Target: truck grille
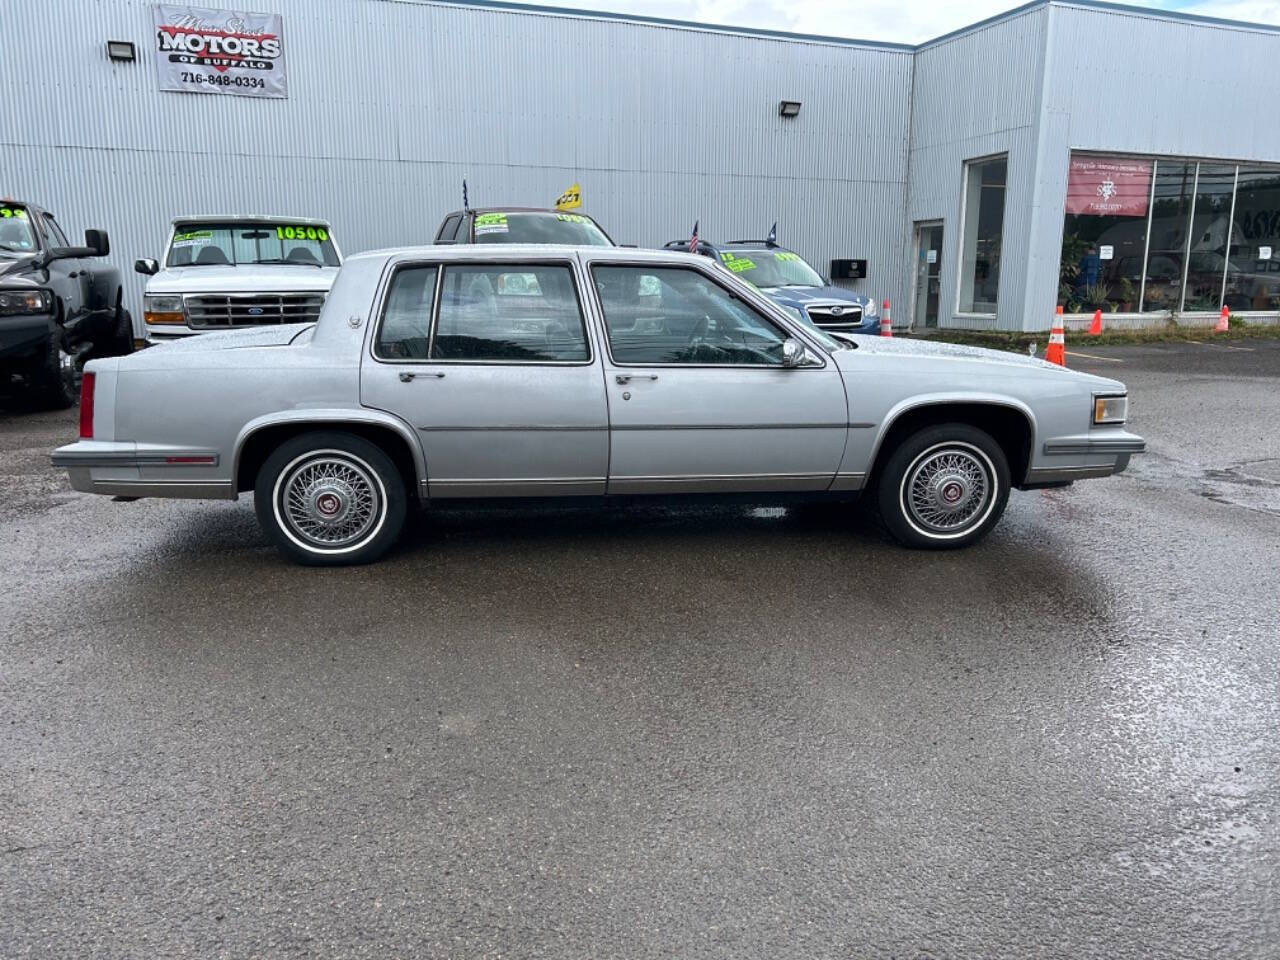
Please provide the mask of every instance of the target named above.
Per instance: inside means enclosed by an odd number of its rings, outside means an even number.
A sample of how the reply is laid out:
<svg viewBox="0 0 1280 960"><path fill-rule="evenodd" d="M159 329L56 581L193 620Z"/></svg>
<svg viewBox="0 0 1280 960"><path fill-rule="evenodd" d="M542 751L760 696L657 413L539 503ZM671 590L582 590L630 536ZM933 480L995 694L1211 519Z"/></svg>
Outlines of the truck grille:
<svg viewBox="0 0 1280 960"><path fill-rule="evenodd" d="M203 295L187 296L184 301L188 325L193 328L222 328L312 322L317 320L325 300L325 293L308 293Z"/></svg>
<svg viewBox="0 0 1280 960"><path fill-rule="evenodd" d="M833 304L807 306L807 311L812 321L820 327L837 329L845 327L853 327L860 326L863 321L863 311L861 306L857 304Z"/></svg>

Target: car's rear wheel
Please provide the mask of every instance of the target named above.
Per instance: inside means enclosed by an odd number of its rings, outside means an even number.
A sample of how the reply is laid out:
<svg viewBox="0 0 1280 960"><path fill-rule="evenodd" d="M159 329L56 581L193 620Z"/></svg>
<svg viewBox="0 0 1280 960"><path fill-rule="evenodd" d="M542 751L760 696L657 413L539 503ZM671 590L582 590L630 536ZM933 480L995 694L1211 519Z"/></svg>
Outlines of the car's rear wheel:
<svg viewBox="0 0 1280 960"><path fill-rule="evenodd" d="M981 539L997 524L1005 508L1011 485L1007 458L998 443L986 432L965 424L954 423L927 427L906 438L890 453L880 473L876 492L878 512L889 533L904 546L928 549L949 549L967 546Z"/></svg>
<svg viewBox="0 0 1280 960"><path fill-rule="evenodd" d="M255 508L261 527L286 557L306 565L343 565L369 563L381 557L396 542L404 526L408 504L403 479L389 456L374 443L349 433L316 431L291 438L270 455L259 472L255 486Z"/></svg>

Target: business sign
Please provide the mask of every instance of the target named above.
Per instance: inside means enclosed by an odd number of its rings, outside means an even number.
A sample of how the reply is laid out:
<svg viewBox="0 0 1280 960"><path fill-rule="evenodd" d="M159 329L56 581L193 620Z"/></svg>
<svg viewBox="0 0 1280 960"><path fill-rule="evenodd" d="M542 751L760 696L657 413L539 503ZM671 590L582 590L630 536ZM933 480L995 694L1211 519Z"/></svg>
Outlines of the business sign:
<svg viewBox="0 0 1280 960"><path fill-rule="evenodd" d="M157 4L153 6L156 59L160 90L212 94L225 94L264 98L288 98L281 16L168 4Z"/></svg>
<svg viewBox="0 0 1280 960"><path fill-rule="evenodd" d="M1071 157L1066 200L1066 214L1082 215L1142 217L1147 215L1151 186L1152 162L1144 159L1072 153Z"/></svg>

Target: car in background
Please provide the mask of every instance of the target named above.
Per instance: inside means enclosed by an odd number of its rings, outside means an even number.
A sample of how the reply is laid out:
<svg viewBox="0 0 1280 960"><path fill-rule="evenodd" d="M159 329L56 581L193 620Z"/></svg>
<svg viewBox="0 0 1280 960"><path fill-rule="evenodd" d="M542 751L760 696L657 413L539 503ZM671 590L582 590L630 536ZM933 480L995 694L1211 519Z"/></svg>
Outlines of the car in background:
<svg viewBox="0 0 1280 960"><path fill-rule="evenodd" d="M1145 442L1125 429L1128 396L1122 383L1012 353L917 340L853 337L843 344L798 319L733 273L692 254L604 247L490 246L476 244L376 251L349 258L318 323L224 332L89 365L84 376L80 440L52 454L76 490L117 497L235 498L252 490L260 525L285 556L304 564L331 565L374 561L397 541L412 505L491 498L595 498L621 504L636 496L868 497L894 539L907 546L938 549L974 544L997 523L1012 488L1043 488L1121 472Z"/></svg>
<svg viewBox="0 0 1280 960"><path fill-rule="evenodd" d="M219 330L316 321L343 259L327 220L261 216L214 215L179 217L172 222L163 260L138 259L134 270L149 277L144 294L145 339L149 345Z"/></svg>
<svg viewBox="0 0 1280 960"><path fill-rule="evenodd" d="M72 246L52 214L35 205L6 199L0 202L0 392L40 407L67 408L77 401L80 369L89 358L125 355L133 349L132 319L122 305L121 272L100 260L109 254L109 240L106 231L86 230L84 247Z"/></svg>
<svg viewBox="0 0 1280 960"><path fill-rule="evenodd" d="M613 241L598 223L588 215L551 209L507 207L499 208L465 209L447 214L439 227L434 244L494 243L547 244L585 246L616 246Z"/></svg>
<svg viewBox="0 0 1280 960"><path fill-rule="evenodd" d="M741 240L722 244L699 240L695 252L719 261L729 270L758 288L767 296L803 320L807 319L825 331L844 334L878 334L880 330L880 315L875 299L832 284L797 253L768 240L760 241ZM690 240L674 240L665 244L664 249L689 250Z"/></svg>

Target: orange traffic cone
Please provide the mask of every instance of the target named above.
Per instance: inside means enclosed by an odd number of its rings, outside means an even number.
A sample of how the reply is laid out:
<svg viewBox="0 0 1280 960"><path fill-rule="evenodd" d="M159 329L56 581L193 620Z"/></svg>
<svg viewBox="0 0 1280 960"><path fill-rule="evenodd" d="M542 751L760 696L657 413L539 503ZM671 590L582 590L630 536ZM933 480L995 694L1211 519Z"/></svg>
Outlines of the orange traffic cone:
<svg viewBox="0 0 1280 960"><path fill-rule="evenodd" d="M882 311L880 327L880 335L883 337L893 337L890 314L890 300L884 299L882 307Z"/></svg>
<svg viewBox="0 0 1280 960"><path fill-rule="evenodd" d="M1065 346L1063 320L1063 309L1060 305L1056 307L1055 317L1045 355L1045 361L1059 365L1065 366Z"/></svg>
<svg viewBox="0 0 1280 960"><path fill-rule="evenodd" d="M1226 333L1229 329L1229 312L1227 306L1223 305L1220 316L1214 330L1215 333Z"/></svg>
<svg viewBox="0 0 1280 960"><path fill-rule="evenodd" d="M1102 314L1100 309L1096 309L1088 333L1091 336L1099 336L1102 332Z"/></svg>

